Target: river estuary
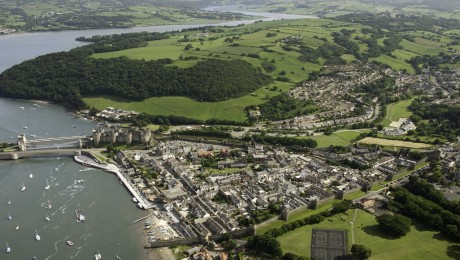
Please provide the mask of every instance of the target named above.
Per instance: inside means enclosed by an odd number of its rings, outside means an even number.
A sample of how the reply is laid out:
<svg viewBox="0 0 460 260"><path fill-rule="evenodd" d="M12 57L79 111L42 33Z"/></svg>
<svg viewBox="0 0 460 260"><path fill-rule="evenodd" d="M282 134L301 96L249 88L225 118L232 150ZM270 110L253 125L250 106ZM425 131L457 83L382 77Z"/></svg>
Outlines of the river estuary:
<svg viewBox="0 0 460 260"><path fill-rule="evenodd" d="M39 259L94 259L95 252L99 251L104 259L116 259L116 254L122 259L136 260L145 259L145 253L143 249L143 239L138 231L144 223L131 224L132 221L146 215L145 211L139 210L131 200L131 196L114 175L100 170L85 167L74 162L72 158L58 157L11 161L0 161L0 259L31 259L35 256ZM54 137L90 134L95 127L94 122L77 118L63 107L37 101L0 99L0 142L14 143L18 134L26 134L27 138ZM23 61L47 53L68 50L83 44L73 40L80 36L104 35L108 34L147 31L164 32L194 27L198 25L173 25L123 29L114 29L13 34L0 36L0 72ZM306 18L311 18L306 16L272 15L263 13L264 20ZM86 222L77 223L74 211L78 209L86 216ZM254 21L232 21L221 25L235 25ZM36 231L41 236L40 242L35 239ZM7 242L12 253L5 253ZM66 240L72 240L73 246L66 245ZM21 191L23 183L26 189ZM48 183L51 187L45 190ZM49 217L49 221L44 218Z"/></svg>

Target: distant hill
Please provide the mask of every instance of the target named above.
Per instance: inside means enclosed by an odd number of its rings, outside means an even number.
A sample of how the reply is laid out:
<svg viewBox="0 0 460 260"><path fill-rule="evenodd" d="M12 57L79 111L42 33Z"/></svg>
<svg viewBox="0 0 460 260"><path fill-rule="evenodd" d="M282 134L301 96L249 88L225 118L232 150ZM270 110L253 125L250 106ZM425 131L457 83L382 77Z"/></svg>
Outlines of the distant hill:
<svg viewBox="0 0 460 260"><path fill-rule="evenodd" d="M189 68L181 68L174 66L165 66L171 62L167 59L154 61L133 60L125 58L95 59L89 57L93 52L90 45L67 52L62 52L44 55L17 65L7 70L0 75L0 95L4 97L26 99L42 99L67 104L76 109L81 109L87 107L80 97L95 95L110 95L137 101L156 96L186 96L199 101L218 101L246 95L264 85L272 82L272 78L264 74L245 61L239 60L221 60L213 59L202 61Z"/></svg>

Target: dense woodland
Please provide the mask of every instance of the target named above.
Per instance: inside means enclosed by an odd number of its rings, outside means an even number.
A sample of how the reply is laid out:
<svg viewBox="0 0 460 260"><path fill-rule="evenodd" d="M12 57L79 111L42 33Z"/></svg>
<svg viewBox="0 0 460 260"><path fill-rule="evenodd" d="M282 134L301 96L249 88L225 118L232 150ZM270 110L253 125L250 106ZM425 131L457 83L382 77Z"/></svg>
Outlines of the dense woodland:
<svg viewBox="0 0 460 260"><path fill-rule="evenodd" d="M281 120L295 117L312 113L318 110L318 108L313 101L290 98L287 94L281 94L271 98L265 103L258 106L261 113L266 120ZM249 106L248 109L255 109L257 106Z"/></svg>
<svg viewBox="0 0 460 260"><path fill-rule="evenodd" d="M458 105L434 104L423 98L419 98L414 100L412 104L408 107L413 113L411 119L417 124L417 128L413 133L422 136L434 136L443 137L452 142L456 142L456 136L460 135L460 106Z"/></svg>
<svg viewBox="0 0 460 260"><path fill-rule="evenodd" d="M200 101L218 101L236 97L251 93L261 86L272 82L271 78L244 61L240 60L227 61L214 59L198 62L195 66L188 68L181 68L173 66L165 66L172 61L168 59L154 61L134 60L122 57L109 59L95 59L88 57L93 53L99 50L105 44L96 44L75 49L71 51L48 54L22 63L7 70L0 75L0 95L4 97L27 99L38 99L49 100L59 104L65 103L76 109L82 109L86 107L80 96L103 95L109 95L129 100L142 100L150 97L172 95L187 96ZM143 42L141 40L128 36L114 42Z"/></svg>
<svg viewBox="0 0 460 260"><path fill-rule="evenodd" d="M440 231L449 237L458 241L460 240L460 216L454 213L449 209L445 209L439 205L439 202L435 202L420 196L415 195L403 187L397 187L392 189L392 195L394 198L389 203L389 209L393 210L410 218L424 223L434 229Z"/></svg>

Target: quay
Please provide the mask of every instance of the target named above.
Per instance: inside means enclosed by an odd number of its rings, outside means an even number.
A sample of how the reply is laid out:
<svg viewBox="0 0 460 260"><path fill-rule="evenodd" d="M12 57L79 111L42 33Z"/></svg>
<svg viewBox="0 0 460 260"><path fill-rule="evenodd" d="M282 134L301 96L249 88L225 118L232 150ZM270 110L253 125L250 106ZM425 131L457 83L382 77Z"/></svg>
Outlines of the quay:
<svg viewBox="0 0 460 260"><path fill-rule="evenodd" d="M95 161L91 158L86 156L80 155L75 155L74 158L75 161L83 165L97 168L102 169L108 172L115 173L119 178L125 186L137 200L140 205L141 205L143 209L150 209L154 207L154 205L146 201L144 197L140 195L138 191L137 191L132 187L130 183L120 171L118 167L116 165L112 164L102 164Z"/></svg>

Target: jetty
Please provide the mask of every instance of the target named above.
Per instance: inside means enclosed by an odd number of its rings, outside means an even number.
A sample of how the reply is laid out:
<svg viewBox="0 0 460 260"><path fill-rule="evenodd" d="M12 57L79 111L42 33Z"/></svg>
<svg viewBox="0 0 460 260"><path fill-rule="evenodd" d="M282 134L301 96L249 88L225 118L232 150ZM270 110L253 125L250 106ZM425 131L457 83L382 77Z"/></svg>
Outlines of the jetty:
<svg viewBox="0 0 460 260"><path fill-rule="evenodd" d="M136 223L145 219L150 216L150 215L150 214L143 217L133 221L132 224Z"/></svg>

